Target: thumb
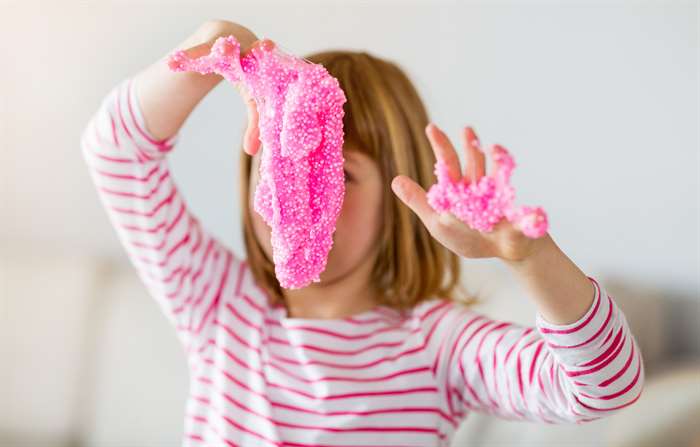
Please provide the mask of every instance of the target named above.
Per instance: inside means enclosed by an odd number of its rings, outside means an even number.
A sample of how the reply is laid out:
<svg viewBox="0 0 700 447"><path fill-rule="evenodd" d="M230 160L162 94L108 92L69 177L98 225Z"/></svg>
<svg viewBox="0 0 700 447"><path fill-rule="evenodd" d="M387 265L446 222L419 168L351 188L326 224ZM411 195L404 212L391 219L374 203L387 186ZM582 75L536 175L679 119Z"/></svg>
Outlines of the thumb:
<svg viewBox="0 0 700 447"><path fill-rule="evenodd" d="M400 175L393 178L391 185L392 189L402 202L408 206L412 211L416 213L426 227L431 229L436 218L437 214L429 204L427 200L427 195L424 189L417 183L405 175Z"/></svg>
<svg viewBox="0 0 700 447"><path fill-rule="evenodd" d="M259 115L255 100L247 94L243 94L247 109L247 125L244 137L244 148L245 152L252 156L255 155L260 147ZM241 90L245 90L245 87L241 86Z"/></svg>
<svg viewBox="0 0 700 447"><path fill-rule="evenodd" d="M256 101L252 97L243 83L239 82L237 86L246 104L247 110L247 125L244 137L244 148L245 152L252 156L256 154L260 147L259 113L257 107ZM257 40L251 45L250 49L245 52L245 55L257 48L266 51L271 51L277 46L272 40L265 38L266 39Z"/></svg>

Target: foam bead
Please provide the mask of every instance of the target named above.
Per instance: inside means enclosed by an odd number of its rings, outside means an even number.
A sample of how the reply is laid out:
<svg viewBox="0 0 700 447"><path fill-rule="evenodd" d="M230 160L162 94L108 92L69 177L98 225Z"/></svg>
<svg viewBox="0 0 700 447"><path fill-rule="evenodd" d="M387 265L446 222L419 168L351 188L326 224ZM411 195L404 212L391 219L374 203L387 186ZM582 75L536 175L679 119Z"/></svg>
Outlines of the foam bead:
<svg viewBox="0 0 700 447"><path fill-rule="evenodd" d="M202 74L217 73L225 79L246 89L257 105L261 144L260 180L255 192L254 208L271 228L271 242L276 275L281 287L292 289L304 287L313 282L320 282L320 273L325 269L337 218L341 210L345 191L343 164L343 108L346 98L338 82L322 65L314 64L288 54L275 47L256 46L241 59L239 42L232 36L218 38L212 46L209 54L195 59L190 58L181 50L175 51L170 57L169 65L173 71L195 71Z"/></svg>
<svg viewBox="0 0 700 447"><path fill-rule="evenodd" d="M496 224L504 218L530 238L539 238L547 232L548 226L547 215L541 207L514 206L515 192L509 182L516 163L505 148L499 145L493 145L491 152L495 166L491 174L483 176L477 181L470 181L465 178L458 181L452 181L449 176L448 165L438 158L434 171L437 177L437 183L431 186L427 194L428 203L437 212L449 212L473 229L485 232L491 232Z"/></svg>

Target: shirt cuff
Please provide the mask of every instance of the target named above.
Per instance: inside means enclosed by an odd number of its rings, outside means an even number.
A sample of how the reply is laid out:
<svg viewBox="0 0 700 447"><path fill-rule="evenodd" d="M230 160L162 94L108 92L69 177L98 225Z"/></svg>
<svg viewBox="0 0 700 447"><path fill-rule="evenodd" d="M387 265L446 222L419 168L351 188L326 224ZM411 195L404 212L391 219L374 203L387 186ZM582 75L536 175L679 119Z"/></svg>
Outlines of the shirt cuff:
<svg viewBox="0 0 700 447"><path fill-rule="evenodd" d="M547 321L539 311L536 312L536 327L551 348L563 349L586 348L590 347L593 341L607 333L606 328L611 327L614 303L600 284L594 278L586 276L594 285L594 299L590 307L580 319L570 324L555 324Z"/></svg>

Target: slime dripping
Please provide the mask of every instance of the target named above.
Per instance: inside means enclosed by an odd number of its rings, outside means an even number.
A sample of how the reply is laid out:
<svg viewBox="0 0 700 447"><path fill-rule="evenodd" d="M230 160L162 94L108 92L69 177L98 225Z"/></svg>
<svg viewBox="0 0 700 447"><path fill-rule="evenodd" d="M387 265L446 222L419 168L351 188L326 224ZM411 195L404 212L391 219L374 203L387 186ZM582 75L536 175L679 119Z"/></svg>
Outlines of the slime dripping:
<svg viewBox="0 0 700 447"><path fill-rule="evenodd" d="M449 212L473 229L489 233L497 223L505 218L530 238L539 238L547 232L548 226L547 215L541 207L518 206L513 205L515 194L514 189L509 182L516 163L504 147L494 144L491 148L492 159L495 165L492 174L483 176L476 182L465 179L453 182L449 176L447 164L438 158L434 169L438 182L431 186L427 194L428 203L437 212Z"/></svg>
<svg viewBox="0 0 700 447"><path fill-rule="evenodd" d="M258 109L261 146L260 179L255 192L254 209L271 228L271 241L276 276L281 287L292 289L304 287L312 282L320 282L319 274L325 269L337 218L341 210L345 191L343 167L343 108L346 98L336 79L330 75L324 67L287 54L276 47L255 46L244 57L240 57L240 45L232 35L218 38L212 46L209 54L195 59L189 57L181 50L175 51L170 57L169 65L173 71L195 71L202 74L215 73L246 90L255 101Z"/></svg>

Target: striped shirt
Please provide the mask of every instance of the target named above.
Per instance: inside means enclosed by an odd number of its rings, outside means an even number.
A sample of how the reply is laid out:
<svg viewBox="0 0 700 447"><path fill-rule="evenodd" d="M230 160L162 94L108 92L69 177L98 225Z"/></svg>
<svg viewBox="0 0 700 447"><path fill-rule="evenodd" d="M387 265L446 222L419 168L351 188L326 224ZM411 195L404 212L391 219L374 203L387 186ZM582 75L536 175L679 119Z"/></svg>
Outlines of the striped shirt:
<svg viewBox="0 0 700 447"><path fill-rule="evenodd" d="M81 135L81 149L100 199L138 276L176 331L189 364L190 385L184 416L183 446L390 446L448 446L461 421L473 410L507 418L552 423L581 423L610 415L638 400L645 377L642 357L622 311L597 280L587 277L595 286L595 299L581 320L565 325L550 324L538 311L532 327L491 319L461 304L435 296L403 312L382 306L342 319L288 318L284 306L271 306L253 278L249 266L204 229L197 217L191 214L168 169L167 155L176 144L180 132L165 140L155 140L146 129L131 78L123 79L106 95Z"/></svg>

